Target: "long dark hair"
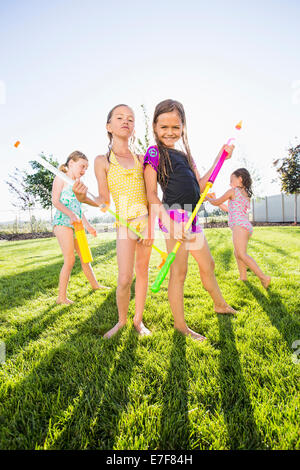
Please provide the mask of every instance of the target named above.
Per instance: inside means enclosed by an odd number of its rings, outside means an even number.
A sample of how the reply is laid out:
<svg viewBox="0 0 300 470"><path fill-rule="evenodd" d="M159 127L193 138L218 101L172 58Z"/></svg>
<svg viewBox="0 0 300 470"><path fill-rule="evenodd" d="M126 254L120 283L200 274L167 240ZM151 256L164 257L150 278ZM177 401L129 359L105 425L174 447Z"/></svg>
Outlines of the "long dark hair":
<svg viewBox="0 0 300 470"><path fill-rule="evenodd" d="M181 120L183 128L182 135L182 139L184 147L186 153L185 156L191 168L193 167L193 161L190 150L187 137L186 122L185 112L183 106L180 102L171 99L167 99L159 103L156 107L154 112L153 121L153 130L160 157L159 159L158 172L158 181L162 187L166 186L168 182L169 175L170 169L172 172L172 167L170 158L168 153L168 149L160 142L158 137L154 129L154 127L157 122L159 115L166 113L171 112L175 110L178 114Z"/></svg>
<svg viewBox="0 0 300 470"><path fill-rule="evenodd" d="M250 199L253 195L252 184L252 179L247 169L243 168L240 168L236 170L232 173L237 177L241 177L242 179L242 183L244 188L247 193L247 194Z"/></svg>
<svg viewBox="0 0 300 470"><path fill-rule="evenodd" d="M118 104L112 108L108 114L106 124L108 124L111 120L113 113L118 107L120 107L124 106L130 109L131 109L128 105L124 104ZM109 161L109 159L112 148L112 144L113 136L111 132L107 131L108 139L109 137L108 151L106 154L107 157ZM134 139L133 137L133 141L132 144L133 146Z"/></svg>

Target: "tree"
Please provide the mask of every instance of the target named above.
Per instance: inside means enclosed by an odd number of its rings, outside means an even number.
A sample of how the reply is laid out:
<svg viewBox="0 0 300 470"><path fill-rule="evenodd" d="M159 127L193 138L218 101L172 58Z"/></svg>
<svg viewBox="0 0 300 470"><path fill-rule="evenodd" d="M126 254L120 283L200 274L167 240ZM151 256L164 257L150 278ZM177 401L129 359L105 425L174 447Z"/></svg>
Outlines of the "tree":
<svg viewBox="0 0 300 470"><path fill-rule="evenodd" d="M222 216L224 215L224 211L223 211L219 208L215 208L211 211L213 212L210 212L210 216Z"/></svg>
<svg viewBox="0 0 300 470"><path fill-rule="evenodd" d="M149 117L147 113L146 108L144 104L141 105L144 117L145 133L143 142L139 137L137 140L136 149L137 153L141 154L145 154L149 146L150 141L149 134Z"/></svg>
<svg viewBox="0 0 300 470"><path fill-rule="evenodd" d="M12 197L12 205L17 208L23 210L28 210L31 227L31 231L33 232L32 215L32 210L35 206L35 200L33 196L29 190L26 181L27 174L24 170L20 170L16 167L12 175L9 174L9 180L4 182L9 186Z"/></svg>
<svg viewBox="0 0 300 470"><path fill-rule="evenodd" d="M288 156L284 158L275 160L273 163L280 177L282 191L289 194L294 194L295 199L294 206L294 223L297 224L297 196L300 191L300 145L288 148Z"/></svg>
<svg viewBox="0 0 300 470"><path fill-rule="evenodd" d="M254 196L258 198L265 194L264 179L264 178L255 164L246 158L245 154L238 158L237 161L237 165L240 165L240 167L246 168L249 172L251 176L252 182L252 188Z"/></svg>
<svg viewBox="0 0 300 470"><path fill-rule="evenodd" d="M31 174L26 174L25 182L28 190L38 201L44 210L50 208L51 212L51 222L52 220L52 187L54 176L50 171L46 169L36 161L30 161L30 164L35 173ZM49 155L48 158L41 154L43 158L55 167L58 167L59 164L57 160L53 159L53 155Z"/></svg>

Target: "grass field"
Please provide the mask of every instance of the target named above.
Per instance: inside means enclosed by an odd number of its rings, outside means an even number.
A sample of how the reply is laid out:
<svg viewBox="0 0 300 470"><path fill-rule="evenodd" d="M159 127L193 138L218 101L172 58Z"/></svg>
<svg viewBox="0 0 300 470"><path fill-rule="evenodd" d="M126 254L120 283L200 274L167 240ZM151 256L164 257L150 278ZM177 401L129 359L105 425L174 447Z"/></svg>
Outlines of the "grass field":
<svg viewBox="0 0 300 470"><path fill-rule="evenodd" d="M158 294L148 294L144 317L145 325L153 331L153 336L140 338L132 327L134 308L134 288L130 305L128 325L111 340L103 340L102 336L118 319L115 299L117 266L114 233L90 242L94 258L93 267L99 282L110 286L112 290L92 292L84 277L78 259L72 273L69 295L76 302L71 306L56 305L58 277L63 262L56 239L45 239L0 243L1 298L0 339L6 344L6 361L0 365L0 449L11 449L293 449L300 449L299 420L299 386L300 364L292 360L292 343L300 339L299 276L300 256L300 229L293 227L256 228L250 242L249 253L272 278L271 288L266 292L251 272L245 284L239 283L229 229L206 229L206 236L216 263L216 276L226 301L240 312L234 317L214 314L212 300L202 286L194 260L190 258L185 290L186 318L188 325L209 339L202 344L175 332L167 298L167 280ZM155 279L159 257L154 251L151 258L150 283ZM164 240L158 240L159 246L164 247Z"/></svg>

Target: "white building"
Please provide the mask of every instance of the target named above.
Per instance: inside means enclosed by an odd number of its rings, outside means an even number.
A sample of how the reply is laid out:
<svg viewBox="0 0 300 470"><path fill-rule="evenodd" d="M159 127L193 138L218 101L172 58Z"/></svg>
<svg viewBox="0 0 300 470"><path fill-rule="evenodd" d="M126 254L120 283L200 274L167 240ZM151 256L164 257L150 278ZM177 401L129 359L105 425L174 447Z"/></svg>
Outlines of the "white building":
<svg viewBox="0 0 300 470"><path fill-rule="evenodd" d="M295 195L288 195L283 193L278 195L268 196L256 200L253 198L251 203L252 221L255 222L294 222L295 206L296 203L297 219L298 222L300 219L300 197L299 193L296 198Z"/></svg>

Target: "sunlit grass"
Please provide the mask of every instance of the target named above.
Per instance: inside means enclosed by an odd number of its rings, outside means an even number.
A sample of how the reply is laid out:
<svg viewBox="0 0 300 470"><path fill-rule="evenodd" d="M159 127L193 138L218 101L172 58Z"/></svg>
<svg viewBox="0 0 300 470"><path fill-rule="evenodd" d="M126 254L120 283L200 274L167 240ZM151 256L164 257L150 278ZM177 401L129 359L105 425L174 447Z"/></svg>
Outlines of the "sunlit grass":
<svg viewBox="0 0 300 470"><path fill-rule="evenodd" d="M256 277L250 272L246 284L239 282L229 229L206 229L206 236L216 263L216 275L226 301L240 311L236 317L215 315L211 299L201 284L196 263L191 258L185 288L186 319L189 326L207 337L208 341L200 344L175 332L167 297L167 280L158 294L148 294L143 322L154 332L150 337L140 339L131 325L134 312L134 288L130 305L128 325L110 341L103 340L102 336L117 320L115 293L117 276L115 234L101 234L98 239L88 239L94 256L93 267L99 282L111 287L110 291L92 291L84 277L78 259L71 276L69 295L75 302L72 306L56 305L58 277L62 263L62 257L55 238L0 243L1 292L0 339L6 344L6 362L0 365L0 449L299 449L299 365L292 362L293 342L300 339L299 302L300 229L292 227L257 228L249 245L249 252L272 278L271 290L265 291ZM150 284L156 278L159 255L154 251L151 259ZM164 242L160 237L156 243L164 249Z"/></svg>

